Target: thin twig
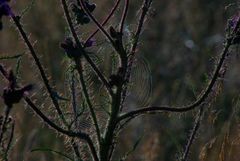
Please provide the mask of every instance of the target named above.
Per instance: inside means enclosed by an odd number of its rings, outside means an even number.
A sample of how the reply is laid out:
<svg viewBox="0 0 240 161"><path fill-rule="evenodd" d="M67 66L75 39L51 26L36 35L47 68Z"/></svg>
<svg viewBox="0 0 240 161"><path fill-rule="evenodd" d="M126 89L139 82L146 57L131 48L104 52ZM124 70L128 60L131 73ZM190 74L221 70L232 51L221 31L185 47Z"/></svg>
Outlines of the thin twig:
<svg viewBox="0 0 240 161"><path fill-rule="evenodd" d="M122 63L122 67L125 69L127 65L124 64L127 64L127 58L125 50L123 47L122 43L121 42L117 43L115 42L109 34L98 21L92 14L88 9L85 4L83 0L77 0L79 3L81 7L84 11L91 19L96 25L99 29L107 38L110 42L114 48L116 52L120 55ZM126 73L125 71L124 73Z"/></svg>
<svg viewBox="0 0 240 161"><path fill-rule="evenodd" d="M12 107L7 106L5 110L4 118L2 124L0 134L0 145L1 145L3 138L4 133L6 129L7 120L8 120L10 112L12 108Z"/></svg>
<svg viewBox="0 0 240 161"><path fill-rule="evenodd" d="M10 149L12 141L14 136L15 124L14 120L13 120L11 128L11 130L8 143L6 148L5 155L7 159L8 157L8 153Z"/></svg>
<svg viewBox="0 0 240 161"><path fill-rule="evenodd" d="M190 151L190 149L196 136L198 130L200 126L201 119L203 114L203 108L202 106L199 110L199 112L195 120L194 126L192 130L191 134L189 138L186 146L182 157L181 160L182 161L186 161Z"/></svg>
<svg viewBox="0 0 240 161"><path fill-rule="evenodd" d="M92 14L88 9L85 4L83 0L77 0L79 3L81 7L84 11L91 19L96 25L99 29L107 38L114 46L115 43L114 41L109 34L98 21Z"/></svg>
<svg viewBox="0 0 240 161"><path fill-rule="evenodd" d="M119 40L118 45L118 50L120 51L118 51L120 55L121 62L121 66L123 70L122 76L124 79L126 75L128 70L128 58L127 53L125 48L124 50L123 40L124 30L123 32L124 28L124 27L128 12L129 8L129 0L125 0L124 10L122 16L119 28L119 34L120 36L118 42ZM126 83L125 79L124 82L125 83Z"/></svg>
<svg viewBox="0 0 240 161"><path fill-rule="evenodd" d="M132 66L134 61L134 57L137 49L140 37L147 14L152 3L152 0L146 0L143 2L141 14L139 19L138 21L138 25L136 31L134 35L134 41L132 47L130 51L129 58L129 62L128 66L125 80L127 85L129 83L131 74ZM123 91L122 97L123 95L122 102L122 106L120 110L122 111L123 107L123 104L126 98L128 88L126 86Z"/></svg>
<svg viewBox="0 0 240 161"><path fill-rule="evenodd" d="M101 24L101 26L104 26L109 20L113 15L118 7L120 3L121 0L118 0L114 6L113 7L109 14ZM99 30L99 28L97 28L86 40L84 44L84 46L85 46L87 42L97 34Z"/></svg>
<svg viewBox="0 0 240 161"><path fill-rule="evenodd" d="M132 56L133 58L136 52L137 47L139 42L140 37L143 27L145 20L146 17L150 7L152 3L152 0L145 0L143 5L142 8L142 12L138 22L138 26L136 31L134 35L134 39L133 46L132 46L130 54L130 59L134 59L132 58L131 58Z"/></svg>
<svg viewBox="0 0 240 161"><path fill-rule="evenodd" d="M70 90L72 99L71 104L72 102L72 108L74 115L74 121L76 119L77 115L77 110L76 95L75 82L74 69L71 74L72 74L70 80Z"/></svg>
<svg viewBox="0 0 240 161"><path fill-rule="evenodd" d="M120 25L120 30L119 30L122 35L123 33L123 31L125 23L126 20L129 7L129 0L125 0L125 5L121 20Z"/></svg>

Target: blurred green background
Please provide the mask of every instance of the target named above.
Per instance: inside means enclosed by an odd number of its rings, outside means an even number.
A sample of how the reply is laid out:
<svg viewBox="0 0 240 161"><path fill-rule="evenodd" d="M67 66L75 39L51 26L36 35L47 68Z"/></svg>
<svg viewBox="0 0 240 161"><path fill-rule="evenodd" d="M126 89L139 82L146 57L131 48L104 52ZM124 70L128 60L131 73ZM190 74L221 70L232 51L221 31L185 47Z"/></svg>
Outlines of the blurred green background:
<svg viewBox="0 0 240 161"><path fill-rule="evenodd" d="M145 105L182 105L194 101L206 84L216 64L216 60L222 49L227 21L238 9L237 1L215 0L210 1L204 0L180 0L162 1L154 0L152 7L142 35L138 53L145 63L136 70L145 72L149 68L151 72L146 77L152 80L152 84L146 84L148 93L138 97L148 100L144 104L136 98L129 99L130 107ZM239 51L237 46L232 49L227 61L227 74L221 81L221 88L218 95L207 108L201 123L201 127L191 150L189 160L200 161L239 161L240 155L239 107L238 103L240 90L239 61ZM136 151L129 157L128 161L172 161L177 159L181 154L191 130L197 110L184 114L160 114L141 117L132 122L122 131L115 158L130 149L139 137L143 137ZM20 0L13 4L14 11L19 14L25 10L22 22L39 55L53 83L59 90L63 90L66 59L62 51L59 47L59 43L68 35L65 22L59 1L52 1L46 0L36 1L30 8L26 7L33 3L29 0ZM63 158L50 153L38 152L30 153L33 148L51 148L58 151L70 151L69 147L64 146L63 137L55 135L54 131L50 130L22 103L12 110L12 115L16 120L16 129L14 145L10 160L43 161L65 160ZM12 22L8 18L3 17L4 29L0 33L0 56L28 53ZM31 58L26 54L22 58L20 73L21 83L36 83L34 97L39 98L37 102L48 107L48 100L42 99L43 92L37 70L31 62ZM136 27L142 1L131 0L130 10L125 29L126 33ZM98 7L94 13L99 20L103 20L115 1L109 0L94 1ZM96 28L91 24L77 30L83 39ZM119 24L121 10L120 8L107 26ZM0 63L14 67L16 61L5 61L1 60ZM99 33L96 39L98 44L104 44L105 40ZM3 89L4 83L0 83L0 89Z"/></svg>

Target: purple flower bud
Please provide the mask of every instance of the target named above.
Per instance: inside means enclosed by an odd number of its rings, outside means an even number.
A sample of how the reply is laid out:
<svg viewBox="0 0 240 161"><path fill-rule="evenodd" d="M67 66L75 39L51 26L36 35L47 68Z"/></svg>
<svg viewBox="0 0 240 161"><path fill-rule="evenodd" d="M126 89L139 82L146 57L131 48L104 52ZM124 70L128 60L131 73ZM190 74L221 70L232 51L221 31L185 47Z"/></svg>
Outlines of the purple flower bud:
<svg viewBox="0 0 240 161"><path fill-rule="evenodd" d="M13 12L12 12L11 8L8 3L10 0L0 0L0 30L2 30L3 26L2 21L1 23L1 18L4 16L14 16Z"/></svg>
<svg viewBox="0 0 240 161"><path fill-rule="evenodd" d="M10 0L0 0L0 18L3 16L12 16L13 14L11 8L8 3Z"/></svg>
<svg viewBox="0 0 240 161"><path fill-rule="evenodd" d="M90 39L83 45L86 47L91 47L97 42L93 39Z"/></svg>
<svg viewBox="0 0 240 161"><path fill-rule="evenodd" d="M238 22L240 19L240 12L239 12L233 16L229 21L229 24L230 28L235 29L237 26Z"/></svg>

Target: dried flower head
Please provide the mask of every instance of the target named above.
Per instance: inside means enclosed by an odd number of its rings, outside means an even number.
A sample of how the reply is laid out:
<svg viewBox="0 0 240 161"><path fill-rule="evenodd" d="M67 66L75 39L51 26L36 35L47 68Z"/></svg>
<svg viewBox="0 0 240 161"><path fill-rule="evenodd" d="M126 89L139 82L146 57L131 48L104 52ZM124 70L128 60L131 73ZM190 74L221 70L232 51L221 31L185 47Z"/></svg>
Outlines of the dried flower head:
<svg viewBox="0 0 240 161"><path fill-rule="evenodd" d="M90 22L90 19L84 11L83 9L74 4L72 6L72 11L74 14L76 18L76 21L77 23L82 25L87 24ZM97 5L93 3L89 3L88 1L85 1L85 4L87 8L90 12L93 12L95 10L96 6Z"/></svg>
<svg viewBox="0 0 240 161"><path fill-rule="evenodd" d="M16 77L14 75L12 70L10 70L7 72L0 64L0 71L4 77L8 80L8 86L4 88L2 97L6 106L11 107L15 104L19 102L24 96L29 91L34 87L30 84L22 87L18 87L16 81Z"/></svg>
<svg viewBox="0 0 240 161"><path fill-rule="evenodd" d="M80 57L81 55L79 51L77 46L74 43L71 38L67 37L69 38L66 38L61 44L60 42L60 46L63 50L64 49L65 52L69 58L73 58Z"/></svg>
<svg viewBox="0 0 240 161"><path fill-rule="evenodd" d="M4 89L2 99L3 97L4 102L8 107L12 107L14 103L15 104L20 102L20 101L26 93L26 92L30 91L33 87L32 85L28 85L24 86L25 87L15 89L15 88L13 89L8 87Z"/></svg>

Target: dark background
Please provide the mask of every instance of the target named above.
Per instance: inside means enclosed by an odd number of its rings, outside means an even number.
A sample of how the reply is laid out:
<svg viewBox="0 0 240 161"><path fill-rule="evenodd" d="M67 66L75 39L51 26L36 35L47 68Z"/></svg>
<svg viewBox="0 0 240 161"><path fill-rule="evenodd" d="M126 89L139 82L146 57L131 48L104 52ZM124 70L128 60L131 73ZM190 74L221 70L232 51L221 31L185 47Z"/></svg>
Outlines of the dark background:
<svg viewBox="0 0 240 161"><path fill-rule="evenodd" d="M207 83L216 64L216 59L221 52L223 45L227 20L238 10L237 1L215 0L210 1L206 0L180 0L163 1L155 0L153 4L143 32L138 50L139 64L136 68L136 78L143 79L143 83L136 81L132 91L137 97L129 97L127 109L149 105L184 105L195 100ZM239 62L238 47L233 47L228 58L228 68L226 76L222 81L218 96L211 101L212 103L206 106L207 109L201 123L201 127L198 133L190 153L190 160L209 161L238 161L240 157L239 104ZM117 150L117 155L123 154L131 148L138 138L142 136L142 140L134 153L129 157L128 161L172 161L177 159L181 154L197 113L197 110L183 114L162 114L146 116L137 119L121 132L120 144ZM68 35L65 22L59 1L40 0L35 2L33 6L28 9L22 20L24 26L36 48L46 69L49 76L51 75L51 82L61 91L64 83L66 58L63 52L59 47L59 43ZM11 113L16 121L16 130L13 150L11 154L12 160L30 160L43 161L64 160L63 158L50 153L38 152L29 152L35 148L51 148L58 151L69 151L69 147L64 147L63 137L55 135L54 131L48 129L43 124L22 102ZM27 53L26 49L11 21L7 17L3 18L4 28L0 33L0 56ZM44 98L38 73L29 56L25 54L22 59L19 78L22 83L32 83L37 84L33 95L38 99L37 103L43 108L47 108L49 103ZM141 1L132 0L125 30L127 32L132 30L136 25L140 10ZM94 14L101 21L111 8L114 2L110 0L95 1L97 8ZM19 14L30 4L31 0L21 0L13 4L14 11ZM91 24L78 30L83 40L96 27ZM119 23L121 10L119 10L108 25L115 25ZM107 44L103 36L97 34L97 48L102 44ZM1 63L14 67L17 61L6 61L0 60ZM0 89L3 89L4 83L0 83ZM145 88L138 88L144 86Z"/></svg>

